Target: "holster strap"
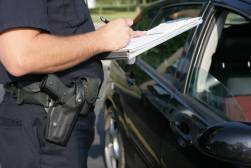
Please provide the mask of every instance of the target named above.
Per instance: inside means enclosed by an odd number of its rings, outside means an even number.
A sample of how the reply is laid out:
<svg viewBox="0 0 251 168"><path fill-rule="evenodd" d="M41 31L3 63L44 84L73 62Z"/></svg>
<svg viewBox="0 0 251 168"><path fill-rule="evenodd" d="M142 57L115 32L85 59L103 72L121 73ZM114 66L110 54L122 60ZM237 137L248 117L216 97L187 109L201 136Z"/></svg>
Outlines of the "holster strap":
<svg viewBox="0 0 251 168"><path fill-rule="evenodd" d="M33 104L40 105L44 107L48 107L49 106L50 98L47 94L37 90L37 91L28 90L26 87L19 87L18 84L14 83L10 83L12 84L8 84L4 85L5 92L10 94L17 99L16 100L16 101L18 105L26 103L29 104ZM33 83L32 85L34 85Z"/></svg>

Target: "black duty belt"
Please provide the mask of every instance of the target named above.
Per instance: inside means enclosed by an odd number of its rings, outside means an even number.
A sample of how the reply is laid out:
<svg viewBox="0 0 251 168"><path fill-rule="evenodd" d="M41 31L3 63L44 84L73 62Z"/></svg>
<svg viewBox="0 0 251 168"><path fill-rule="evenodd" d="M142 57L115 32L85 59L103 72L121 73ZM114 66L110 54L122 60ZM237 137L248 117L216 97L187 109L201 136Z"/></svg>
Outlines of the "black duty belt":
<svg viewBox="0 0 251 168"><path fill-rule="evenodd" d="M27 103L28 104L33 104L40 105L46 108L48 108L50 104L51 99L49 95L45 93L40 91L40 89L36 90L32 89L30 89L31 84L27 87L21 87L16 83L12 83L10 84L4 85L5 92L10 94L17 99L16 100L16 101L19 105ZM37 83L36 84L39 88L39 84ZM33 85L35 86L34 83Z"/></svg>
<svg viewBox="0 0 251 168"><path fill-rule="evenodd" d="M100 79L87 77L74 81L74 85L70 87L65 86L61 80L57 76L53 74L49 74L43 81L26 86L25 87L21 86L17 83L12 83L4 86L6 92L9 93L15 97L17 101L17 104L34 104L43 106L46 110L48 114L47 120L48 120L47 124L46 137L49 141L60 144L65 145L72 131L72 129L76 122L77 117L79 114L86 115L94 105L96 101L101 83Z"/></svg>

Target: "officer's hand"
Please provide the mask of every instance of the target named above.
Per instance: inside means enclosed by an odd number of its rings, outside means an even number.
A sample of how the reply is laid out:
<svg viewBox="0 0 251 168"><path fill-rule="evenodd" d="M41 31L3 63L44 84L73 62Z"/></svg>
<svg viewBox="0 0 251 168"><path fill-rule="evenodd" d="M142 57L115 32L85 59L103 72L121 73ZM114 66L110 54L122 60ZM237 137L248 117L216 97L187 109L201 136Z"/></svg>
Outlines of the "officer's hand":
<svg viewBox="0 0 251 168"><path fill-rule="evenodd" d="M119 19L112 21L105 25L96 31L100 34L100 41L103 43L103 47L104 51L115 51L120 49L126 46L130 40L132 38L141 36L145 33L142 31L134 31L129 27L132 26L133 22L131 19Z"/></svg>

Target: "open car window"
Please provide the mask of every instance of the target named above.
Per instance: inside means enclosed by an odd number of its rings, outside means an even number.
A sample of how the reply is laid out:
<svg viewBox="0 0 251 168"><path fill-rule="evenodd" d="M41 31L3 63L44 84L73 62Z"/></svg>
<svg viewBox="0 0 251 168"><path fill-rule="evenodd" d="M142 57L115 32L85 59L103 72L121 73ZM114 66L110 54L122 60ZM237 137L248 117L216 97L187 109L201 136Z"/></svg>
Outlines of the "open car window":
<svg viewBox="0 0 251 168"><path fill-rule="evenodd" d="M217 113L223 115L231 120L238 121L247 121L251 122L251 89L250 85L251 81L251 30L251 21L235 13L221 9L217 9L220 14L216 20L217 20L213 29L210 33L200 65L194 68L189 88L189 94L191 95L211 108Z"/></svg>
<svg viewBox="0 0 251 168"><path fill-rule="evenodd" d="M190 87L190 92L189 94L194 97L199 101L204 104L209 108L216 112L217 114L232 120L243 121L245 121L245 114L235 97L227 87L216 78L207 71L204 70L199 68L196 68L195 72L192 77L193 83Z"/></svg>

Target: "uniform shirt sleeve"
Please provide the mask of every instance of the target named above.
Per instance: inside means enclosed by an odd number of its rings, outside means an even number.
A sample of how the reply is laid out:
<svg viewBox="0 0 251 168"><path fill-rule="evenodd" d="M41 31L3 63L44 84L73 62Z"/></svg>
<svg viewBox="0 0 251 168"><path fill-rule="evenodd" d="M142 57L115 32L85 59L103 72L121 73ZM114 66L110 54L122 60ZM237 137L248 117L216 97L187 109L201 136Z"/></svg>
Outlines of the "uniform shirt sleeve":
<svg viewBox="0 0 251 168"><path fill-rule="evenodd" d="M6 30L14 28L33 28L42 29L46 31L49 31L48 19L47 10L47 0L0 0L0 32L6 31Z"/></svg>

